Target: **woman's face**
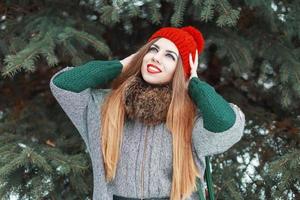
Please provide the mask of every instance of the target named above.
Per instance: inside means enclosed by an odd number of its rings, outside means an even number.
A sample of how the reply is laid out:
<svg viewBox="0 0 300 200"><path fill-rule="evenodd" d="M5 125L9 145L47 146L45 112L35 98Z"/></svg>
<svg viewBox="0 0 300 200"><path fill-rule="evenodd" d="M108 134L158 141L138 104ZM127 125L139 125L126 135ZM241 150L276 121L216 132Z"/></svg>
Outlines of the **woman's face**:
<svg viewBox="0 0 300 200"><path fill-rule="evenodd" d="M163 84L167 83L171 81L175 71L175 69L179 59L179 52L176 46L173 42L165 38L161 38L151 45L148 51L144 56L141 68L141 72L143 79L147 82L151 84Z"/></svg>

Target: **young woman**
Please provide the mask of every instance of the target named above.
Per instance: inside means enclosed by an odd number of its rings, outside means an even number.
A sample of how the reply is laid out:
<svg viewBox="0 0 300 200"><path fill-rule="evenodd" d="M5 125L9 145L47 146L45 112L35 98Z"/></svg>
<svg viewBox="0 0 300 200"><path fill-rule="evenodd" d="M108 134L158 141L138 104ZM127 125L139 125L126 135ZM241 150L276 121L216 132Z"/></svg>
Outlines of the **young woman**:
<svg viewBox="0 0 300 200"><path fill-rule="evenodd" d="M204 156L224 152L241 139L245 124L245 116L238 106L228 102L214 90L214 88L197 77L198 53L202 52L204 45L204 40L200 31L191 26L181 28L165 27L158 30L148 39L147 43L134 54L122 60L102 61L92 61L77 67L67 67L59 71L51 78L50 87L55 98L78 130L84 141L90 154L93 168L94 185L93 200L168 199L174 200L185 199L198 199L196 188L196 176L203 180L205 165ZM97 89L96 87L107 83L111 84L111 89Z"/></svg>

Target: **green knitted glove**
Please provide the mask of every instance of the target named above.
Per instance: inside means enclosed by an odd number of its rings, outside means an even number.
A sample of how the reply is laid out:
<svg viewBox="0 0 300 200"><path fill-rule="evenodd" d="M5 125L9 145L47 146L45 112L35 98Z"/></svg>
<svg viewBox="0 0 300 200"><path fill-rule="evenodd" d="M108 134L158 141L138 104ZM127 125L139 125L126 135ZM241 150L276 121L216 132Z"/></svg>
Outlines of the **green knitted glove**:
<svg viewBox="0 0 300 200"><path fill-rule="evenodd" d="M195 77L190 80L188 87L189 94L194 102L197 106L201 112L203 116L203 120L204 128L212 132L222 132L232 127L235 122L236 117L235 113L227 101L220 95L216 92L214 88L207 83Z"/></svg>
<svg viewBox="0 0 300 200"><path fill-rule="evenodd" d="M94 87L107 83L117 77L121 73L123 66L119 60L113 60L111 61L91 61L86 63L82 65L66 71L57 75L53 80L53 82L56 86L66 90L76 92L80 92L87 88Z"/></svg>

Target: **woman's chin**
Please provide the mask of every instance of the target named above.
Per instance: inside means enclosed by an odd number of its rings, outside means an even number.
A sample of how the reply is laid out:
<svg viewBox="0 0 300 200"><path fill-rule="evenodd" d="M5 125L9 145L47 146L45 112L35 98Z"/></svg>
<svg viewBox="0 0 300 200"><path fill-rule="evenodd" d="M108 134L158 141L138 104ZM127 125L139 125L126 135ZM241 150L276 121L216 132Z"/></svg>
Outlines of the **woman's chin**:
<svg viewBox="0 0 300 200"><path fill-rule="evenodd" d="M169 84L169 82L163 82L155 80L149 79L151 80L145 80L143 77L143 79L146 83L155 87L160 87L165 86Z"/></svg>
<svg viewBox="0 0 300 200"><path fill-rule="evenodd" d="M149 84L155 85L160 84L162 83L158 80L159 79L150 75L148 76L147 74L146 76L142 76L143 80Z"/></svg>

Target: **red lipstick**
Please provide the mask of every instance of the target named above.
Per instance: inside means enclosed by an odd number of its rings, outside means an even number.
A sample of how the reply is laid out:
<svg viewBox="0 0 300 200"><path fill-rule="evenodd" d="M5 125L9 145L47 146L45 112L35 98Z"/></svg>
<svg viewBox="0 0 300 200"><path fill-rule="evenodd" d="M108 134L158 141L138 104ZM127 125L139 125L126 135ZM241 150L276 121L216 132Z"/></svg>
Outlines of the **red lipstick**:
<svg viewBox="0 0 300 200"><path fill-rule="evenodd" d="M153 74L156 73L160 73L161 72L160 68L159 68L156 66L152 64L148 64L147 66L147 70L148 72Z"/></svg>

